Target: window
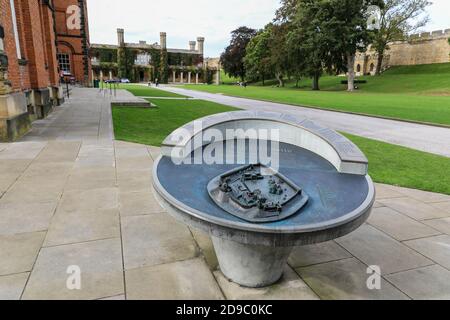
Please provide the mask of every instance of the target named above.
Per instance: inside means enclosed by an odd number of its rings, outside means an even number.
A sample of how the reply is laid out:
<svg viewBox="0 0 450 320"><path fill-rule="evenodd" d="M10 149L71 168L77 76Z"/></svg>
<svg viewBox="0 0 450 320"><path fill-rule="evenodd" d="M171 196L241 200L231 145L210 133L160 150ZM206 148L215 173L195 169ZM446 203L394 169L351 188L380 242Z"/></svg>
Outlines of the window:
<svg viewBox="0 0 450 320"><path fill-rule="evenodd" d="M370 66L370 72L373 72L374 70L374 66L373 62Z"/></svg>
<svg viewBox="0 0 450 320"><path fill-rule="evenodd" d="M57 56L59 64L59 67L61 71L70 73L71 69L70 64L70 58L69 54L65 53L58 53Z"/></svg>
<svg viewBox="0 0 450 320"><path fill-rule="evenodd" d="M357 66L357 72L361 72L361 66L359 63Z"/></svg>

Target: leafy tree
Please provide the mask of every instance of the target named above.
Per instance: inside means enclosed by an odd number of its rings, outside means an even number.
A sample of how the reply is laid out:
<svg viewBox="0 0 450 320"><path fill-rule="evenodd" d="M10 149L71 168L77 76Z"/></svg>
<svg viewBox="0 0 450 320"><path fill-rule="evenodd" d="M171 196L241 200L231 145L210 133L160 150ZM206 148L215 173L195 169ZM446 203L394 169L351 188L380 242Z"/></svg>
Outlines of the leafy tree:
<svg viewBox="0 0 450 320"><path fill-rule="evenodd" d="M242 81L244 81L246 72L244 62L244 58L246 54L246 48L251 39L257 34L257 31L253 29L243 26L231 32L232 38L229 46L226 48L224 53L222 53L220 61L223 68L226 74L233 77L240 77Z"/></svg>
<svg viewBox="0 0 450 320"><path fill-rule="evenodd" d="M324 9L328 12L329 16L323 23L325 32L329 34L332 39L333 45L334 67L336 72L348 71L348 91L353 91L355 74L354 68L356 53L357 51L364 52L372 40L372 32L368 29L369 7L375 5L383 5L379 0L328 0Z"/></svg>
<svg viewBox="0 0 450 320"><path fill-rule="evenodd" d="M246 54L244 58L244 66L246 70L246 77L251 80L257 80L261 79L264 86L264 80L273 75L271 63L270 48L270 42L272 34L272 25L267 25L264 29L258 32L258 34L254 37L252 39L247 46L246 50Z"/></svg>
<svg viewBox="0 0 450 320"><path fill-rule="evenodd" d="M383 0L383 5L379 19L379 30L376 31L373 43L373 46L378 55L376 73L380 75L385 51L389 49L388 43L394 40L401 40L408 34L417 30L425 25L429 20L428 15L424 15L427 6L431 4L428 0Z"/></svg>
<svg viewBox="0 0 450 320"><path fill-rule="evenodd" d="M291 62L289 58L289 54L287 44L287 35L289 31L290 26L287 22L282 24L274 24L271 29L272 29L270 41L270 61L271 67L275 76L279 83L279 87L284 87L284 76L289 75L291 68Z"/></svg>
<svg viewBox="0 0 450 320"><path fill-rule="evenodd" d="M311 0L298 0L296 1L283 1L284 9L283 7L278 10L277 19L285 24L289 25L288 32L286 39L287 45L287 53L291 58L290 60L296 62L295 66L296 73L302 73L313 78L312 90L319 90L319 80L324 71L328 72L332 72L334 59L334 34L327 29L327 24L330 14L329 1Z"/></svg>

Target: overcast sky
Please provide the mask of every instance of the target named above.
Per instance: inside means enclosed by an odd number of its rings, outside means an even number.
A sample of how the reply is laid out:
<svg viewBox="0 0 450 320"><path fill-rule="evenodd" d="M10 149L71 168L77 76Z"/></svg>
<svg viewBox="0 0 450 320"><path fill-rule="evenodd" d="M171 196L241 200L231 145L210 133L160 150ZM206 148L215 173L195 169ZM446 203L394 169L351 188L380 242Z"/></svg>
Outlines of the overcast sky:
<svg viewBox="0 0 450 320"><path fill-rule="evenodd" d="M188 48L188 41L195 40L199 36L205 37L205 55L211 57L218 57L228 43L230 31L240 26L244 25L255 28L261 28L273 19L275 10L279 7L279 0L88 0L90 32L91 42L113 44L117 43L116 28L125 28L125 42L137 42L144 39L149 43L159 42L159 31L167 32L169 48ZM450 28L450 0L432 0L433 4L429 9L431 20L425 31Z"/></svg>

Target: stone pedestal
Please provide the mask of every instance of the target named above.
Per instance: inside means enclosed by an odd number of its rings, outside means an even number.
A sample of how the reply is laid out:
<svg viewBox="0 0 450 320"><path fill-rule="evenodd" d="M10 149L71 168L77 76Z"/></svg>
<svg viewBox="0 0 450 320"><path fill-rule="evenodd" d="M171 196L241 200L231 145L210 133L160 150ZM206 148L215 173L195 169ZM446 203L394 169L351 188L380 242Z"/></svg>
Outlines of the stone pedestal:
<svg viewBox="0 0 450 320"><path fill-rule="evenodd" d="M212 237L214 247L222 273L230 280L243 286L255 288L268 286L273 284L281 278L289 256L292 251L293 247L273 247L257 245L243 244L222 238Z"/></svg>
<svg viewBox="0 0 450 320"><path fill-rule="evenodd" d="M31 128L31 124L27 108L26 99L24 93L10 93L12 94L0 95L0 141L4 141L8 142L16 140L27 133Z"/></svg>
<svg viewBox="0 0 450 320"><path fill-rule="evenodd" d="M33 89L31 93L31 100L33 107L34 105L36 115L38 119L42 119L46 117L51 111L53 107L53 104L51 98L51 90L48 88L44 88L40 89Z"/></svg>

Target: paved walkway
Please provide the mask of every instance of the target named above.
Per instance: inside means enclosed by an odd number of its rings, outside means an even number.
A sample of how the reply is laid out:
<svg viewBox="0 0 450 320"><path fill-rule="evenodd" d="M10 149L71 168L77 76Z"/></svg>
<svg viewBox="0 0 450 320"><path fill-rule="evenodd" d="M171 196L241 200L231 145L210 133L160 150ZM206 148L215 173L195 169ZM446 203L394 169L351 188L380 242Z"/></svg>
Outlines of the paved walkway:
<svg viewBox="0 0 450 320"><path fill-rule="evenodd" d="M335 241L296 249L290 258L285 275L280 283L264 290L242 288L226 280L217 268L217 263L209 237L176 222L159 207L152 194L150 169L159 149L151 147L113 140L109 104L93 89L74 89L73 98L48 118L34 123L32 132L21 142L0 145L0 299L270 299L407 299L450 298L450 196L379 185L376 207L368 223L352 234ZM381 290L369 290L366 285L367 267L378 264L382 275ZM68 290L66 284L71 272L77 271L81 270L81 290Z"/></svg>
<svg viewBox="0 0 450 320"><path fill-rule="evenodd" d="M307 108L277 103L273 103L249 99L232 97L222 95L184 89L177 87L167 87L162 86L161 89L172 92L197 98L237 107L243 109L272 111L277 110L284 113L297 114L315 121L335 130L341 131L365 137L400 145L423 151L445 156L450 157L450 129L398 121L389 120L371 117Z"/></svg>

